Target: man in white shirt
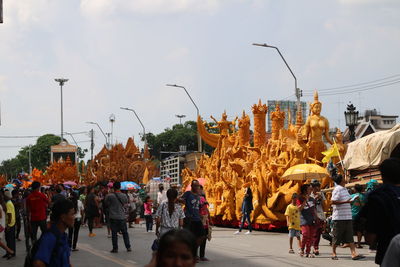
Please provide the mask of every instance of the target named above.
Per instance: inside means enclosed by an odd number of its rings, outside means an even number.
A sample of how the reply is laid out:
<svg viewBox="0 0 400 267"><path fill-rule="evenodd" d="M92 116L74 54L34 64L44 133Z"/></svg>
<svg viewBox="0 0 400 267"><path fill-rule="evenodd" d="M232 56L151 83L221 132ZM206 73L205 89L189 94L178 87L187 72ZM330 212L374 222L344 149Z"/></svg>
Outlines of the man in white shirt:
<svg viewBox="0 0 400 267"><path fill-rule="evenodd" d="M332 247L333 251L332 256L333 261L338 259L336 252L336 247L342 243L349 244L353 261L354 260L359 260L365 257L356 253L356 251L353 236L352 215L351 210L351 198L348 190L344 187L346 182L342 175L336 175L333 179L336 185L332 193L332 197L331 199L333 207L332 219L333 221L333 234Z"/></svg>
<svg viewBox="0 0 400 267"><path fill-rule="evenodd" d="M161 184L159 184L159 191L157 195L157 205L162 205L160 204L164 202L167 201L166 191L164 190L164 186L161 182Z"/></svg>

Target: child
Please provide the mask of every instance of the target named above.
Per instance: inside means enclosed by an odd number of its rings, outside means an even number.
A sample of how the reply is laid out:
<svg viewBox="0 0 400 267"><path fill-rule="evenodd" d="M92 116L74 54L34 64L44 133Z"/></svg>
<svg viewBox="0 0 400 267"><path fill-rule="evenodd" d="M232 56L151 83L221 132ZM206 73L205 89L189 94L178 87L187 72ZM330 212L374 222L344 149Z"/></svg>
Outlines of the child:
<svg viewBox="0 0 400 267"><path fill-rule="evenodd" d="M295 192L292 196L292 201L287 207L285 213L287 224L289 231L289 241L290 247L289 251L290 255L295 253L293 249L293 238L296 237L298 241L298 245L300 249L301 247L300 234L300 213L298 208L296 204L298 197L296 193Z"/></svg>
<svg viewBox="0 0 400 267"><path fill-rule="evenodd" d="M144 215L146 222L146 231L148 232L152 232L153 223L152 212L152 208L153 204L151 199L150 196L148 196L145 198L144 209Z"/></svg>

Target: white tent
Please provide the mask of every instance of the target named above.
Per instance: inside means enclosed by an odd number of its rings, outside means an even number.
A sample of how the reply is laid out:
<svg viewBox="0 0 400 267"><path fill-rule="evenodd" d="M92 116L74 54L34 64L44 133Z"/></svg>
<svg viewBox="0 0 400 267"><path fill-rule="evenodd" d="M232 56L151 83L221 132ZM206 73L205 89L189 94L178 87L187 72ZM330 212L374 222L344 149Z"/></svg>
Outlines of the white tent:
<svg viewBox="0 0 400 267"><path fill-rule="evenodd" d="M378 167L382 161L390 157L392 152L400 142L400 124L398 124L389 130L377 132L364 137L350 143L348 146L347 152L343 161L344 167L348 170L365 170L365 169Z"/></svg>

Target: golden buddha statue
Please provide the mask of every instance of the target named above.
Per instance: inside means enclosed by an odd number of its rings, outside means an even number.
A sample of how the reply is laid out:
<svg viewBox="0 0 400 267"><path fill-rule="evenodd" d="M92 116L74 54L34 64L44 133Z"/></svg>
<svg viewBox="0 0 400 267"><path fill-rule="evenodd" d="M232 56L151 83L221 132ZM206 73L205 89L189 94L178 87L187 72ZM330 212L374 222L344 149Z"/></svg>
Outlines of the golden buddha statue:
<svg viewBox="0 0 400 267"><path fill-rule="evenodd" d="M318 94L315 90L314 97L314 102L310 104L310 110L311 114L308 118L305 125L305 135L307 139L307 143L309 150L309 156L319 162L322 160L323 156L322 152L326 150L326 147L323 141L323 136L331 144L333 144L329 136L329 124L328 120L324 117L320 115L322 107L322 103L318 99Z"/></svg>

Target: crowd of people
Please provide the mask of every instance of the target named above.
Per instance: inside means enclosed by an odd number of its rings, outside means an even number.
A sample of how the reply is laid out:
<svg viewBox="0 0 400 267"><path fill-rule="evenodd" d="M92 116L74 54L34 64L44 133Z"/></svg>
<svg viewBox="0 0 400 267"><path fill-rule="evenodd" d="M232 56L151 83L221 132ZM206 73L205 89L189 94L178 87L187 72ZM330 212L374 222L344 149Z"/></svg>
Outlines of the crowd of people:
<svg viewBox="0 0 400 267"><path fill-rule="evenodd" d="M335 183L331 198L331 209L324 207L326 197L321 190L319 181L314 180L309 184L302 185L300 189L300 195L292 194L292 201L287 207L285 214L289 231L289 253L294 254L293 243L294 238L298 240L299 255L311 258L319 255L319 244L321 236L330 241L332 248L332 260L339 260L336 251L338 246L350 248L352 260L359 260L366 257L356 252L358 248L363 248L362 243L363 236L371 252L376 252L375 263L382 266L400 266L394 263L393 258L397 257L397 262L400 262L400 250L395 249L399 247L400 231L400 160L395 158L389 158L382 163L379 168L382 176L383 185L372 179L368 182L366 188L357 183L353 188L345 188L346 182L342 175L333 173L332 178ZM331 210L331 216L326 216L325 210ZM358 239L354 243L354 235Z"/></svg>
<svg viewBox="0 0 400 267"><path fill-rule="evenodd" d="M196 251L193 257L195 262L208 260L205 256L206 240L211 235L208 204L201 186L194 180L191 191L181 195L175 187L164 190L164 184L160 184L157 199L153 201L148 195L141 194L136 190L121 190L121 184L117 182L75 189L61 184L53 186L43 186L38 182L33 182L29 189L15 188L6 188L0 191L0 232L5 238L0 238L0 247L4 249L7 253L2 257L8 260L16 256L16 241L21 241L20 235L23 228L26 253L25 266L70 266L70 257L72 252L78 251L79 233L82 226L87 226L89 238L95 238L96 228L107 226L107 235L111 240L112 248L110 253L118 253L118 236L122 236L127 253L132 251L128 230L141 217L145 218L147 232L156 234L155 241L157 245L155 252L164 247L162 237L172 230L186 229L184 240L194 239ZM178 231L169 237L180 239L182 233ZM152 231L154 223L156 230Z"/></svg>
<svg viewBox="0 0 400 267"><path fill-rule="evenodd" d="M118 236L122 236L127 253L132 251L128 229L139 216L145 217L146 231L156 235L152 248L154 252L149 267L158 266L174 266L177 261L186 262L186 266L194 266L197 262L210 260L205 257L207 240L211 239L212 223L204 190L197 180L193 180L189 191L180 194L176 188L165 189L161 183L156 201L147 196L138 194L137 190L121 191L121 185L118 181L111 184L85 187L78 190L60 185L45 187L34 181L29 189L5 188L0 193L0 233L4 232L4 239L0 237L0 246L7 253L2 257L8 260L16 256L16 241L21 241L20 237L22 229L25 236L25 246L28 253L25 259L26 266L70 266L70 254L78 250L79 232L82 225L87 225L89 238L95 238L95 228L103 225L107 225L107 233L112 245L111 253L119 253ZM400 262L400 159L388 158L379 167L382 177L382 186L375 180L370 180L365 188L358 184L351 188L347 188L343 175L333 173L332 178L335 183L331 198L331 208L325 207L326 197L317 179L301 186L299 194L293 194L291 203L287 206L285 214L289 233L289 254L295 254L293 242L296 237L298 248L298 254L303 257L313 258L319 255L319 245L321 236L332 244L332 260L339 260L336 251L338 246L349 248L352 260L359 260L365 257L356 251L366 243L371 251L376 251L375 262L382 266L399 266L392 263ZM242 218L239 230L234 234L240 234L247 221L248 235L253 231L250 216L253 209L251 188L246 187L242 205ZM354 235L358 239L354 243ZM39 228L41 233L38 239Z"/></svg>

